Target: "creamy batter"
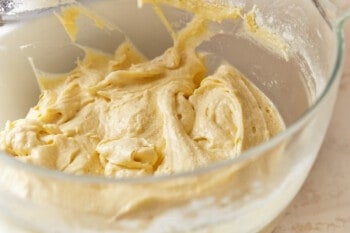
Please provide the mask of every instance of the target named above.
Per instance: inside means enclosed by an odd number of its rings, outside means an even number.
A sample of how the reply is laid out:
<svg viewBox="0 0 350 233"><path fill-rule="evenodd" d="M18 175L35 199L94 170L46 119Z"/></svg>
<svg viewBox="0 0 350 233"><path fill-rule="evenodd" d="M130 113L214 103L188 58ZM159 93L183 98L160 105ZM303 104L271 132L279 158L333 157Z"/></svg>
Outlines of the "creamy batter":
<svg viewBox="0 0 350 233"><path fill-rule="evenodd" d="M1 174L0 178L1 188L12 197L10 210L14 211L15 221L21 223L23 219L40 232L134 232L138 233L173 232L255 232L274 219L282 198L289 199L291 191L279 196L271 194L275 186L271 185L275 177L284 178L279 171L284 169L283 142L238 163L228 163L224 167L178 176L176 174L239 156L241 152L267 140L285 128L279 113L268 98L231 65L222 63L215 72L209 73L206 66L206 55L195 50L202 42L215 34L208 29L208 24L226 19L241 21L241 26L256 37L266 37L264 41L283 53L286 47L277 36L261 27L255 20L254 12L245 13L242 9L231 6L213 5L200 0L174 1L170 0L150 1L172 36L174 43L164 54L149 61L133 46L131 41L124 41L113 55L108 54L78 45L85 50L85 59L77 61L77 67L68 74L48 75L38 72L38 82L42 91L38 104L32 108L24 119L8 122L0 137L0 148L22 161L69 173L113 177L156 175L148 178L132 179L109 179L61 175L51 172L42 175L0 163ZM68 7L58 17L73 42L79 29L75 21L82 15L90 17L98 28L109 27L91 12L80 7ZM175 31L159 7L161 2L195 13L192 21L180 31ZM288 188L295 190L301 176L297 172ZM176 175L157 177L164 174Z"/></svg>
<svg viewBox="0 0 350 233"><path fill-rule="evenodd" d="M205 55L196 51L197 47L212 35L206 27L210 20L219 22L225 19L238 19L244 14L240 8L214 8L204 5L200 9L196 8L192 1L177 1L176 6L196 13L191 22L179 32L174 32L155 2L155 8L164 20L174 40L174 45L158 57L148 60L128 41L120 45L113 56L88 48L84 48L86 55L84 59L77 62L77 67L71 72L60 77L40 76L38 80L42 91L38 104L30 110L25 118L7 123L5 130L1 132L0 143L1 149L23 161L45 167L75 174L87 174L120 177L159 174L168 174L191 170L216 162L237 157L243 151L263 142L284 129L284 124L278 112L268 98L237 70L229 64L222 64L214 74L208 74L205 62ZM76 33L76 28L71 28L79 14L78 8L69 8L59 17L73 41ZM253 32L257 26L255 21L249 15L244 18ZM168 3L175 5L173 1L161 1Z"/></svg>

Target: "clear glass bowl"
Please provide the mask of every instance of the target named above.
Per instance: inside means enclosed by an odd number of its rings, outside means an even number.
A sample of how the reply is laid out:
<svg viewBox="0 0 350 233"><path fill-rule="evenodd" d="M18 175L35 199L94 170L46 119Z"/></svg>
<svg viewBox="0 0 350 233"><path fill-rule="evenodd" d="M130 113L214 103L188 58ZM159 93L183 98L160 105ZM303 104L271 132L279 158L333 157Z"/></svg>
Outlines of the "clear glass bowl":
<svg viewBox="0 0 350 233"><path fill-rule="evenodd" d="M234 22L215 25L225 31L202 45L200 49L213 54L210 64L214 65L221 60L226 60L235 66L263 91L276 104L288 128L267 142L248 150L238 158L213 164L207 167L168 176L116 179L86 176L74 176L22 163L4 153L0 153L0 214L2 221L13 227L8 232L183 232L272 232L278 218L297 193L307 176L316 158L330 119L337 92L343 56L343 42L342 27L348 12L346 1L275 1L272 5L269 0L255 1L231 1L250 10L255 4L259 10L257 21L287 40L289 47L289 61L285 60L244 36L239 30L239 23ZM72 44L50 9L23 16L5 17L0 32L0 125L4 125L5 121L24 117L29 108L36 103L39 91L30 61L34 62L37 67L46 72L62 72L73 69L75 59L84 53ZM146 56L153 57L160 54L171 45L171 39L151 7L137 8L136 1L124 0L102 0L98 1L85 1L86 6L123 31ZM77 42L111 53L125 37L117 28L107 33L93 27L90 21L79 21L80 29ZM189 15L166 6L165 10L172 22L183 25Z"/></svg>

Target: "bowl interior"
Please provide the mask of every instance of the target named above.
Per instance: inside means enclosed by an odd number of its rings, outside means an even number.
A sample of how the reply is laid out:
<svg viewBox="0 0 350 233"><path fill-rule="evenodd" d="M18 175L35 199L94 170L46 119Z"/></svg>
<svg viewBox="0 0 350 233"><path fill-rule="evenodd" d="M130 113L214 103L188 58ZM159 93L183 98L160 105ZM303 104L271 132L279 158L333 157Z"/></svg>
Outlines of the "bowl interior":
<svg viewBox="0 0 350 233"><path fill-rule="evenodd" d="M321 91L327 81L332 70L335 57L336 40L332 31L325 22L311 2L301 1L287 1L271 6L268 1L245 1L245 9L250 10L253 4L257 4L257 21L265 26L283 38L289 44L289 57L288 61L276 55L252 40L242 35L242 20L226 22L212 26L223 31L201 45L198 50L208 52L208 64L213 71L222 60L227 61L236 67L254 83L269 97L279 110L287 126L291 124L303 114ZM30 107L34 106L38 99L39 91L32 65L42 72L57 73L67 72L74 68L76 59L84 56L83 50L72 43L55 15L50 12L42 12L31 20L13 25L5 25L0 28L0 94L0 128L8 120L13 120L24 116ZM86 6L114 27L109 30L103 30L96 28L90 19L82 17L78 20L79 31L76 43L111 53L128 37L144 55L151 58L161 54L164 50L172 45L172 41L166 29L150 6L146 5L141 9L137 7L136 1L122 0L87 1ZM165 13L175 28L180 28L191 19L191 14L168 7L163 7ZM242 5L242 1L236 1L238 5ZM317 30L307 30L316 26ZM290 9L286 14L285 6Z"/></svg>

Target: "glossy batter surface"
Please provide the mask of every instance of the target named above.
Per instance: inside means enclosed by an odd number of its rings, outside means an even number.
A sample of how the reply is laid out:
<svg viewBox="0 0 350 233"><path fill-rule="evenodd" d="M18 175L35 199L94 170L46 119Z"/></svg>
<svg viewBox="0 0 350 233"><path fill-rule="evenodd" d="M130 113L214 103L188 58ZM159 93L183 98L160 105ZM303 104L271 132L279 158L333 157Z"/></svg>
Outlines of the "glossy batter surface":
<svg viewBox="0 0 350 233"><path fill-rule="evenodd" d="M121 177L157 174L169 174L190 170L216 162L236 157L243 151L263 142L284 129L284 125L278 112L268 98L232 66L223 63L214 73L209 75L205 63L205 55L196 51L197 46L210 36L207 26L209 19L219 22L224 19L238 19L242 13L237 7L229 10L206 7L196 8L188 0L177 7L197 12L191 22L179 32L175 32L166 24L173 37L174 45L154 60L148 60L128 41L120 45L114 55L109 55L84 47L86 57L77 63L77 67L68 74L57 77L37 77L42 91L38 104L30 110L26 118L7 123L5 130L1 132L0 143L1 149L26 162L75 174L88 174ZM71 27L79 14L76 8L68 8L60 18L73 40L77 30ZM250 17L246 17L246 24L256 27L254 20Z"/></svg>

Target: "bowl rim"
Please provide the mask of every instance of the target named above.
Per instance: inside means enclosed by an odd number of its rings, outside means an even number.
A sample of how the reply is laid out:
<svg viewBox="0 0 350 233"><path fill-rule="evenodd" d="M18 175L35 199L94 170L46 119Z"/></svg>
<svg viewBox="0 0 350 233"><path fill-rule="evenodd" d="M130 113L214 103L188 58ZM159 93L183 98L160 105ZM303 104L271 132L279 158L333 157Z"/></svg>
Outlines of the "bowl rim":
<svg viewBox="0 0 350 233"><path fill-rule="evenodd" d="M199 167L189 171L185 171L172 174L143 176L139 177L112 177L85 175L76 175L23 162L8 155L2 151L0 151L0 162L35 175L47 178L51 178L65 181L92 184L111 184L126 183L131 184L152 183L189 177L211 172L226 167L243 163L257 156L262 152L268 150L299 130L313 115L327 96L334 85L336 85L336 80L340 78L341 69L344 58L344 39L343 28L346 18L342 19L334 27L330 27L336 39L337 46L336 56L330 78L318 97L316 99L301 116L283 131L274 136L265 142L248 149L235 158L216 162L204 167Z"/></svg>

